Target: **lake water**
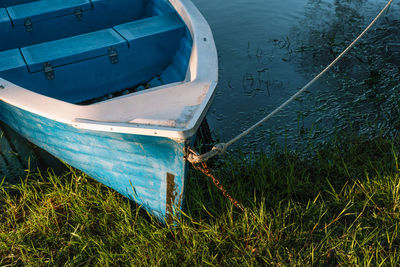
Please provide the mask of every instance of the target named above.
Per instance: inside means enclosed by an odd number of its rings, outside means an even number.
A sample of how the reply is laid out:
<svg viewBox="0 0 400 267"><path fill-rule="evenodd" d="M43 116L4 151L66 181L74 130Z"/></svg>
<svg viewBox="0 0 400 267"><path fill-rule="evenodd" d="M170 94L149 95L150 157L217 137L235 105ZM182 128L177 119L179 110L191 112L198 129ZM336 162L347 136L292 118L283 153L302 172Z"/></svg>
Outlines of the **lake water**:
<svg viewBox="0 0 400 267"><path fill-rule="evenodd" d="M240 132L260 119L282 103L306 83L335 57L338 52L351 42L385 5L387 1L352 0L347 1L317 0L235 0L225 1L193 0L206 18L213 31L219 55L220 72L217 94L208 116L208 120L212 128L222 140L227 140ZM364 97L366 88L362 86L352 86L368 79L373 68L382 68L378 64L387 66L387 62L376 61L377 67L363 61L371 60L371 53L379 52L377 56L381 57L387 43L396 42L399 35L399 3L395 2L385 16L363 41L361 45L363 49L357 48L351 55L317 83L300 100L293 103L240 144L240 149L251 150L263 149L270 144L272 137L282 143L302 143L306 137L321 141L332 134L339 128L345 128L353 122L362 132L363 128L362 122L374 112L373 104L360 101L353 103L360 97ZM392 62L390 68L396 68L398 62ZM364 43L373 42L367 50Z"/></svg>
<svg viewBox="0 0 400 267"><path fill-rule="evenodd" d="M365 27L387 2L386 0L349 0L345 1L333 0L234 0L225 1L205 0L192 0L208 21L213 31L219 55L219 83L216 96L207 118L212 129L220 140L228 140L263 117L293 94L329 63ZM365 134L372 134L376 131L383 131L390 136L396 129L400 112L398 102L400 91L398 86L400 57L389 44L400 43L399 3L395 2L391 8L354 51L298 100L285 109L250 136L235 147L245 151L264 150L275 140L281 144L299 145L309 140L313 142L322 142L339 130L351 128ZM35 166L40 163L41 151L25 143L10 130L6 130L10 135L0 138L0 174L12 176L30 166ZM15 137L15 148L10 147L8 139ZM13 150L22 151L21 155L15 154ZM11 170L5 170L5 165L12 166ZM30 163L26 160L28 155L31 159Z"/></svg>

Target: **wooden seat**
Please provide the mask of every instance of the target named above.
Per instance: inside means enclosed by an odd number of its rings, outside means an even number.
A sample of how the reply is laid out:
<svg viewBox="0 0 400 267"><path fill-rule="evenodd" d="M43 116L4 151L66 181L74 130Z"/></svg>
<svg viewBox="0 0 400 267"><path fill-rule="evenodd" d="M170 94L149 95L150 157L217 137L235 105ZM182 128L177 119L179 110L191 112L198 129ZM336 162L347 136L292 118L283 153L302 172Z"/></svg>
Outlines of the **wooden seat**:
<svg viewBox="0 0 400 267"><path fill-rule="evenodd" d="M154 38L166 33L170 34L175 32L182 33L184 25L181 19L176 14L172 13L170 14L157 16L144 19L120 25L113 27L118 32L132 45L138 45L139 42L150 39L148 37Z"/></svg>
<svg viewBox="0 0 400 267"><path fill-rule="evenodd" d="M70 15L74 14L78 9L82 12L92 9L91 1L87 0L42 0L14 6L8 7L7 11L12 21L13 25L25 25L27 18L33 23L37 21L41 21L46 20L53 18Z"/></svg>
<svg viewBox="0 0 400 267"><path fill-rule="evenodd" d="M0 38L0 51L28 46L70 37L109 28L130 21L138 20L147 16L145 8L147 0L40 0L26 3L20 5L10 6L4 9L0 9L0 36L8 38Z"/></svg>
<svg viewBox="0 0 400 267"><path fill-rule="evenodd" d="M98 31L16 49L0 52L0 76L11 81L17 81L18 85L28 88L33 91L55 98L69 102L76 103L135 86L148 81L161 74L170 65L180 46L180 41L185 31L185 24L175 12L167 15L156 16ZM183 74L180 80L185 79ZM19 71L13 71L18 67Z"/></svg>
<svg viewBox="0 0 400 267"><path fill-rule="evenodd" d="M111 28L103 30L81 35L40 44L22 48L21 51L26 61L30 72L42 71L44 63L49 63L54 67L66 65L85 60L108 55L110 51L109 48L112 48L119 52L128 49L127 41Z"/></svg>

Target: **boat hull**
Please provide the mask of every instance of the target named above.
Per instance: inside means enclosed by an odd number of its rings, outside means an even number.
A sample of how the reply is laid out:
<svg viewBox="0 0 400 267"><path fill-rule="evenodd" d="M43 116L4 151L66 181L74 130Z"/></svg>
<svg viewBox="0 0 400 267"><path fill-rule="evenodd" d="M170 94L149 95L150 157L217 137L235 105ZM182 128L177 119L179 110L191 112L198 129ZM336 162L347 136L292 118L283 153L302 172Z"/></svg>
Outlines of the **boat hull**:
<svg viewBox="0 0 400 267"><path fill-rule="evenodd" d="M31 142L44 149L56 157L64 161L68 164L84 172L101 183L110 187L137 203L163 221L170 216L173 212L181 207L184 193L185 176L187 165L184 158L185 140L176 140L164 137L149 136L111 132L106 132L78 129L71 125L59 122L37 115L4 102L0 100L0 119Z"/></svg>

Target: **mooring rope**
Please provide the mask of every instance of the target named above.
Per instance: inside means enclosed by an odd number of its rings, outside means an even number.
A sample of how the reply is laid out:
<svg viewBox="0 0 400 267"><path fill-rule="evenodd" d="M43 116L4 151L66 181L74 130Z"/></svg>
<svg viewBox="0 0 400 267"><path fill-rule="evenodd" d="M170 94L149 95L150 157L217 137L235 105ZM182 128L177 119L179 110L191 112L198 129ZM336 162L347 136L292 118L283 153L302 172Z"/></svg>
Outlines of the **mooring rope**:
<svg viewBox="0 0 400 267"><path fill-rule="evenodd" d="M209 151L201 155L192 149L189 149L187 153L187 160L193 164L204 162L217 155L225 153L229 146L246 136L273 116L296 99L296 98L306 90L313 84L323 75L330 69L352 48L370 29L389 7L394 0L389 0L385 6L379 13L372 21L350 45L345 49L324 69L303 87L283 103L275 109L265 117L249 128L229 141L225 143L221 143L217 144Z"/></svg>

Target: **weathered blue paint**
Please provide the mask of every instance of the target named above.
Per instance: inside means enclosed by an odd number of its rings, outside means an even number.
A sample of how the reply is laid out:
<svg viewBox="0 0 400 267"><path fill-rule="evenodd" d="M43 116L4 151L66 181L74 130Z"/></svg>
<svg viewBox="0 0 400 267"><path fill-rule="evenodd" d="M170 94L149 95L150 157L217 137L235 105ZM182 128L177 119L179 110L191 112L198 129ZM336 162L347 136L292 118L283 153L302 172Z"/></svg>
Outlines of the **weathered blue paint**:
<svg viewBox="0 0 400 267"><path fill-rule="evenodd" d="M183 81L186 77L192 46L192 36L182 20L167 0L21 0L0 0L0 36L8 36L0 41L0 77L34 92L71 103L77 103L137 86L156 77L167 83ZM186 166L184 156L185 140L178 141L167 138L107 132L84 130L37 115L4 102L0 101L0 119L31 142L138 203L164 221L168 211L167 204L180 208L184 190Z"/></svg>
<svg viewBox="0 0 400 267"><path fill-rule="evenodd" d="M174 206L180 208L183 196L186 166L184 156L185 143L176 141L166 138L115 133L81 130L65 124L53 121L12 106L0 100L0 119L30 141L74 167L79 169L100 182L114 189L123 195L143 206L147 210L162 220L166 218L167 190L167 173L174 175L175 187L172 193L176 194Z"/></svg>

